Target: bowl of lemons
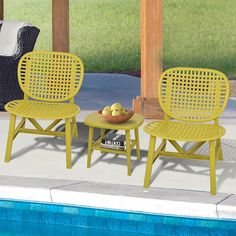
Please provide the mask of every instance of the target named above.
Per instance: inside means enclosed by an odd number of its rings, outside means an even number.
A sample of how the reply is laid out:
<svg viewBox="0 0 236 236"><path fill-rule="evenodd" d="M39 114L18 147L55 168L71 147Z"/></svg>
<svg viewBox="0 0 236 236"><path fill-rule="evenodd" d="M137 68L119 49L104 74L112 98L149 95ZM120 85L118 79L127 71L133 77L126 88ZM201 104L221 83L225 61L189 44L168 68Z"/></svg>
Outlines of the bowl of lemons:
<svg viewBox="0 0 236 236"><path fill-rule="evenodd" d="M98 111L99 114L102 115L105 120L112 123L122 123L128 121L134 114L134 112L123 107L122 106L120 103L115 103L110 106L107 106L103 108L104 109Z"/></svg>

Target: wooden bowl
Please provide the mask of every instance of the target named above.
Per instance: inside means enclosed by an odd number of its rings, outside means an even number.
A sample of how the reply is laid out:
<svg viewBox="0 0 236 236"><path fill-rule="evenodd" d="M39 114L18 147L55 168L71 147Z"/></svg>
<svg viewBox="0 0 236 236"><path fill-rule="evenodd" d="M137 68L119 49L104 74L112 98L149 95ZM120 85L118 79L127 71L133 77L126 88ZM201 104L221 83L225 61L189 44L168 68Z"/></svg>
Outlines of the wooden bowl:
<svg viewBox="0 0 236 236"><path fill-rule="evenodd" d="M134 111L130 110L126 110L128 109L125 110L129 112L128 113L124 115L113 116L111 115L104 115L102 114L102 110L99 110L98 113L99 114L108 122L113 123L122 123L127 121L134 115Z"/></svg>

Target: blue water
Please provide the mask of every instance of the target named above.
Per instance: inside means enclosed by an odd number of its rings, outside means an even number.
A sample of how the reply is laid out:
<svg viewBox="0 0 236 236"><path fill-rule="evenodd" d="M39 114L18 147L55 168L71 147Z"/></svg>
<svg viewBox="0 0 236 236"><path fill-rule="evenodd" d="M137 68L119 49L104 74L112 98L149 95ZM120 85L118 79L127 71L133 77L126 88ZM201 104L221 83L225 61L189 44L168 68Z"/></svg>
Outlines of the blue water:
<svg viewBox="0 0 236 236"><path fill-rule="evenodd" d="M48 235L49 236L65 236L69 235L90 236L128 236L126 235L135 236L141 236L146 235L141 233L136 233L124 231L124 232L119 231L115 231L85 227L73 226L62 225L44 224L28 222L6 221L0 221L0 235L3 236L38 236Z"/></svg>
<svg viewBox="0 0 236 236"><path fill-rule="evenodd" d="M69 235L90 236L143 236L147 235L164 236L221 236L236 236L236 221L189 218L148 214L98 209L74 206L47 204L38 203L0 200L0 236L31 235L37 236L42 235L48 235L65 236Z"/></svg>

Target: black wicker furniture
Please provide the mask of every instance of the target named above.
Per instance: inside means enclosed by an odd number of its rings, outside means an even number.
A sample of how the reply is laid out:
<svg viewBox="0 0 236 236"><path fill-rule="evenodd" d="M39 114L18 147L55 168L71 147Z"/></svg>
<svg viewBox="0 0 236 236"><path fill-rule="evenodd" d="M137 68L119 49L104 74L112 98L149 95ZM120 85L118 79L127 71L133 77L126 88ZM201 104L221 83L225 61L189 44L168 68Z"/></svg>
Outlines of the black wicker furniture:
<svg viewBox="0 0 236 236"><path fill-rule="evenodd" d="M10 101L17 99L23 99L23 93L18 83L17 74L18 63L20 59L24 54L28 52L33 51L38 35L40 31L37 27L31 26L25 26L20 28L17 34L17 49L15 54L11 56L0 55L0 110L4 110L4 105Z"/></svg>

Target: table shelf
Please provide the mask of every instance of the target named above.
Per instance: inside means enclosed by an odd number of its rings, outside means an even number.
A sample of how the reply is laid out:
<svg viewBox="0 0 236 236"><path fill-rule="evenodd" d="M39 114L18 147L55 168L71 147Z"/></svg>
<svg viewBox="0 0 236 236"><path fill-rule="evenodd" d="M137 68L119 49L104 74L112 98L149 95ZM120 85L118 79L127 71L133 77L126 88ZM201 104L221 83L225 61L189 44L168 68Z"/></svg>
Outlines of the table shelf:
<svg viewBox="0 0 236 236"><path fill-rule="evenodd" d="M107 152L111 153L118 154L126 155L126 150L117 150L115 149L102 147L101 144L102 137L99 138L99 139L95 141L92 145L92 149L94 150L98 150L103 152ZM130 140L130 150L132 150L136 144L135 141L136 140Z"/></svg>

